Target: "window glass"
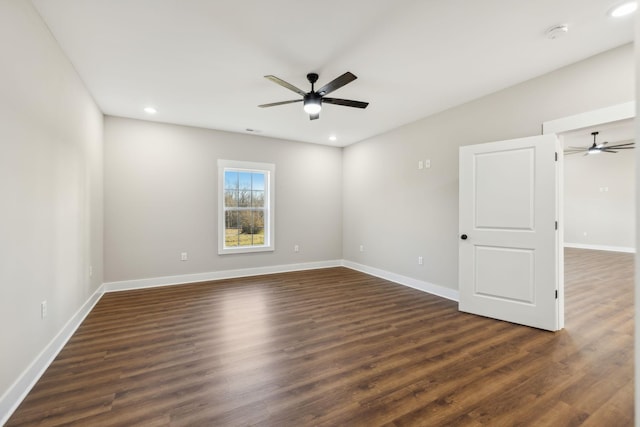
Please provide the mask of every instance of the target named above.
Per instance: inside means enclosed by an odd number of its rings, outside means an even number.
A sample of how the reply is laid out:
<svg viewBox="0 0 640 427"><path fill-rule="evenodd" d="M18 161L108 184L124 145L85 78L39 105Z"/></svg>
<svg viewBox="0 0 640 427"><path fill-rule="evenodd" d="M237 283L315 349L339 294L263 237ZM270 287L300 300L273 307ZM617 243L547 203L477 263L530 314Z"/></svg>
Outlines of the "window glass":
<svg viewBox="0 0 640 427"><path fill-rule="evenodd" d="M273 239L273 210L274 202L271 189L273 185L275 172L275 165L258 163L238 162L223 160L218 161L220 184L220 225L219 254L274 250Z"/></svg>

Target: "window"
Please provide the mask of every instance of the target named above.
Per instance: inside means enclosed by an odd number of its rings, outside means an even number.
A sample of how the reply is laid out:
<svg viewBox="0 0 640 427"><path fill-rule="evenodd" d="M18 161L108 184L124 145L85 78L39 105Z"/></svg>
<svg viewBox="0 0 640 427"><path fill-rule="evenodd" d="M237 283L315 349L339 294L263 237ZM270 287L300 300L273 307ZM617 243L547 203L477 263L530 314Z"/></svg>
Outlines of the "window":
<svg viewBox="0 0 640 427"><path fill-rule="evenodd" d="M219 199L218 244L219 254L254 252L274 250L274 191L275 165L263 163L218 160L219 187L218 191Z"/></svg>

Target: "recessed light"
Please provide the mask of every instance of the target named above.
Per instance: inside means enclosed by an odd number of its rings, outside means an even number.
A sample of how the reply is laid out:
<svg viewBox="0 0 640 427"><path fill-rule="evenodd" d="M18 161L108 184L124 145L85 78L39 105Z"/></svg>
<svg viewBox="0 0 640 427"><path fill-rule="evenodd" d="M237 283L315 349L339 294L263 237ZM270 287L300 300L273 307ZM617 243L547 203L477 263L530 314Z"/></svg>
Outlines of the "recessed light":
<svg viewBox="0 0 640 427"><path fill-rule="evenodd" d="M615 17L622 17L630 14L636 11L638 6L637 1L629 1L618 5L613 8L610 12L610 16Z"/></svg>
<svg viewBox="0 0 640 427"><path fill-rule="evenodd" d="M147 114L153 114L157 113L157 110L153 107L148 106L150 107L145 107L144 110Z"/></svg>
<svg viewBox="0 0 640 427"><path fill-rule="evenodd" d="M338 138L334 135L330 135L329 138L330 141L336 141L337 139Z"/></svg>

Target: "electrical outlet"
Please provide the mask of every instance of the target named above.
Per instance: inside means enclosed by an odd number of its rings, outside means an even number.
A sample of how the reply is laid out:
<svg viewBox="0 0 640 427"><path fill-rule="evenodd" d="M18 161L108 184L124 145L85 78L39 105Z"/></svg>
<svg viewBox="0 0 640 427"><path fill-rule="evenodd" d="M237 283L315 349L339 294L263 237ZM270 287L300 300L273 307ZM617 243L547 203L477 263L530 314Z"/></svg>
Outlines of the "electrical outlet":
<svg viewBox="0 0 640 427"><path fill-rule="evenodd" d="M48 312L47 305L47 301L45 300L41 302L41 317L43 320L46 316L47 318L47 310Z"/></svg>
<svg viewBox="0 0 640 427"><path fill-rule="evenodd" d="M364 245L360 245L359 250L361 251L359 252L364 252Z"/></svg>
<svg viewBox="0 0 640 427"><path fill-rule="evenodd" d="M299 246L300 245L296 244L294 246L294 252L297 252L295 253L299 252Z"/></svg>
<svg viewBox="0 0 640 427"><path fill-rule="evenodd" d="M187 252L182 252L181 255L181 261L186 261L188 260L188 256Z"/></svg>
<svg viewBox="0 0 640 427"><path fill-rule="evenodd" d="M418 163L418 169L422 169L424 168L424 164L422 160L419 160Z"/></svg>
<svg viewBox="0 0 640 427"><path fill-rule="evenodd" d="M418 263L419 265L423 265L423 258L424 257L420 256L418 258Z"/></svg>
<svg viewBox="0 0 640 427"><path fill-rule="evenodd" d="M430 159L426 159L424 162L424 167L426 168L430 168L431 166L431 164Z"/></svg>

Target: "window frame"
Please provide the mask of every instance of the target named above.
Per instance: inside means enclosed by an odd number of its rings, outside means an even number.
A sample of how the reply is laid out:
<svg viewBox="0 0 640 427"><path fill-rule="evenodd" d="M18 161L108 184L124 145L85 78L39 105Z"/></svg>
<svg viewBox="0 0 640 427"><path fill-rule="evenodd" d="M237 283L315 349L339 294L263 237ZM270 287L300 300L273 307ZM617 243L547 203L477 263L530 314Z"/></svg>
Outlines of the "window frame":
<svg viewBox="0 0 640 427"><path fill-rule="evenodd" d="M275 164L267 163L229 160L218 159L217 163L218 167L218 255L263 252L275 251L275 214ZM257 172L265 174L264 221L264 245L258 245L230 247L226 247L226 239L225 214L226 210L225 203L225 171L250 172Z"/></svg>

